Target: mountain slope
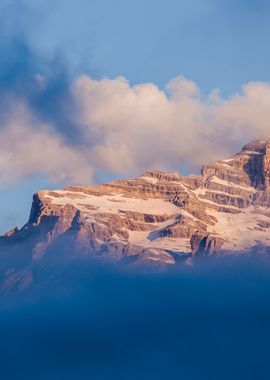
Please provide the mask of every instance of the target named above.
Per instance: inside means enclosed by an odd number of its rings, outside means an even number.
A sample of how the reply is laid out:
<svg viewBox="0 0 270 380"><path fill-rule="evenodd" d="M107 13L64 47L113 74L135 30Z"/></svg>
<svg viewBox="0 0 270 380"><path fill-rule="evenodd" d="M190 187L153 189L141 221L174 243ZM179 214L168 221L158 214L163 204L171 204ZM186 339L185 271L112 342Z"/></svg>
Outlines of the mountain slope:
<svg viewBox="0 0 270 380"><path fill-rule="evenodd" d="M24 252L25 262L38 264L44 258L51 257L60 251L65 253L65 257L73 257L77 255L84 255L128 261L173 264L179 259L189 259L195 255L246 251L258 246L270 247L270 140L249 142L239 153L228 159L220 160L203 166L201 176L182 176L177 173L166 173L159 171L150 171L135 179L117 181L99 186L75 186L56 191L40 191L34 195L29 221L21 230L15 229L0 239L0 246L3 252L20 249Z"/></svg>

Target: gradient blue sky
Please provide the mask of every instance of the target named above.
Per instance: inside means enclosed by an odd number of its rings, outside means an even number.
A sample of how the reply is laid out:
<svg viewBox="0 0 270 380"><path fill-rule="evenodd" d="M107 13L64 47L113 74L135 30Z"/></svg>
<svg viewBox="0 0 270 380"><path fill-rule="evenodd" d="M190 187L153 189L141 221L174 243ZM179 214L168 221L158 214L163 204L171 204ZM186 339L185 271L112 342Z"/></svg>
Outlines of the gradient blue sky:
<svg viewBox="0 0 270 380"><path fill-rule="evenodd" d="M270 75L269 62L270 53L267 45L270 33L269 15L270 5L267 0L150 0L146 1L116 0L60 0L56 2L49 0L8 1L1 0L2 8L5 4L13 4L13 11L18 13L14 19L19 21L15 27L20 27L38 50L48 56L59 50L64 54L67 64L77 71L87 71L99 77L106 76L113 77L121 75L129 79L131 83L152 82L162 86L172 78L180 74L193 79L206 91L219 87L226 95L235 92L243 83L253 80L268 80Z"/></svg>
<svg viewBox="0 0 270 380"><path fill-rule="evenodd" d="M21 87L26 88L27 74L48 73L55 80L48 97L63 89L64 84L84 73L96 78L123 76L129 80L131 85L147 82L155 83L162 89L172 78L181 75L196 82L203 93L207 94L215 88L219 88L223 97L227 98L239 91L242 84L254 81L270 82L270 52L268 44L270 37L270 2L265 0L135 0L60 0L56 1L46 0L11 1L1 0L0 7L0 47L2 51L0 62L0 86L1 94L6 91L19 91ZM21 225L27 220L33 192L41 188L57 186L48 182L46 176L31 176L21 179L14 184L1 186L0 209L0 233L17 224ZM109 172L103 178L111 178L115 176ZM47 113L48 100L42 112Z"/></svg>

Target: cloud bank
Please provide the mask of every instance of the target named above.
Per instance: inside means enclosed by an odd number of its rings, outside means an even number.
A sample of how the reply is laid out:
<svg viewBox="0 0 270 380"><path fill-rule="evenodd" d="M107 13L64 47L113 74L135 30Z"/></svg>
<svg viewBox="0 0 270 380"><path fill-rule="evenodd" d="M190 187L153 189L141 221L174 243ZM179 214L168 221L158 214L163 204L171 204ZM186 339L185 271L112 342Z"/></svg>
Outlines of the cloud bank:
<svg viewBox="0 0 270 380"><path fill-rule="evenodd" d="M217 90L205 97L201 93L196 83L183 77L174 78L166 87L164 92L152 83L131 86L125 78L95 80L87 76L82 76L73 83L72 92L75 103L75 117L79 132L91 148L90 155L92 164L96 167L100 166L111 172L118 174L127 174L148 168L181 169L186 165L197 168L204 162L228 155L248 140L266 135L269 131L268 120L270 101L270 85L265 83L251 83L244 86L240 93L227 100L221 99Z"/></svg>
<svg viewBox="0 0 270 380"><path fill-rule="evenodd" d="M245 84L239 93L234 95L229 99L222 99L218 90L214 90L207 96L203 96L196 83L183 77L176 78L169 82L164 91L151 82L132 86L123 76L114 79L104 78L98 81L87 75L82 75L67 85L56 86L55 93L51 82L38 73L33 73L21 92L9 91L1 91L0 166L1 179L2 183L38 176L47 176L53 183L90 183L102 172L117 176L138 174L145 169L158 168L169 170L188 168L197 169L205 162L229 155L250 139L269 136L270 83L256 82Z"/></svg>

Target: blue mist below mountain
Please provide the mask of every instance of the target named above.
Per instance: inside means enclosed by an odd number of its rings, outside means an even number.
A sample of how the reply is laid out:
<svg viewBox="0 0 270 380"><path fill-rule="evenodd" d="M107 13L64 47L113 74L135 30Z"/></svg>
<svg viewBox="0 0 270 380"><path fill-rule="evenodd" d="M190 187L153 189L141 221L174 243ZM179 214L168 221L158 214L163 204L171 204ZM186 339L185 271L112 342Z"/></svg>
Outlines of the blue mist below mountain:
<svg viewBox="0 0 270 380"><path fill-rule="evenodd" d="M161 269L121 269L106 265L80 261L65 269L61 274L45 282L39 281L35 287L31 286L24 291L3 297L1 301L0 326L0 371L2 379L39 380L108 379L183 379L187 380L204 379L268 379L270 370L269 353L270 325L270 265L268 259L243 258L227 259L223 261L207 260L198 261L192 268L167 270Z"/></svg>

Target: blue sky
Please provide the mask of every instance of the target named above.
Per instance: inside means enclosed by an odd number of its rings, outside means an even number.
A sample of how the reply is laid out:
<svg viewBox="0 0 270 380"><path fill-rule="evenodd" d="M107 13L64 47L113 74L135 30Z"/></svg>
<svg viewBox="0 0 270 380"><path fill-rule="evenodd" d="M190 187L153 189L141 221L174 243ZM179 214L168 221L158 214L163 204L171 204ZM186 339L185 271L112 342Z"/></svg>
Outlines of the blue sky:
<svg viewBox="0 0 270 380"><path fill-rule="evenodd" d="M107 126L107 118L97 119L83 117L80 123L75 120L78 115L77 111L67 117L66 113L74 106L69 88L83 73L99 82L104 76L113 79L121 75L129 81L130 88L123 90L123 83L104 83L112 91L124 91L130 93L132 86L148 82L158 86L161 92L171 79L180 76L190 79L200 88L200 97L204 98L214 89L219 88L224 103L240 92L243 84L256 81L270 83L270 52L268 45L270 34L270 3L263 0L166 0L133 1L129 0L76 0L62 1L40 0L12 1L2 0L0 6L0 47L2 51L0 62L0 103L2 130L7 126L13 113L9 98L23 99L35 119L31 128L40 128L36 125L50 124L50 139L56 132L58 141L50 140L58 146L52 154L69 157L81 167L89 164L90 157L81 159L78 152L89 150L100 153L100 146L92 141L97 137L91 125L102 123ZM1 214L0 231L4 231L16 224L20 225L27 220L33 192L41 188L61 186L62 182L51 180L49 170L54 170L52 163L40 173L24 168L22 174L6 180L7 175L13 177L13 167L5 172L5 179L1 185L0 210ZM160 165L164 156L164 169L180 169L185 172L192 168L196 170L197 164L181 156L171 156L161 147L159 160L151 161L147 156L137 167L132 164L117 171L106 163L100 169L95 162L92 181L99 181L139 173L143 166ZM89 82L75 85L76 97L87 110L92 107L85 106L85 99L91 95L98 99L98 108L110 104L103 92L88 95L94 84ZM244 140L243 132L237 132L228 143L228 151L240 147ZM3 134L1 143L13 147L12 140L15 132ZM245 96L250 99L265 90L257 87L246 91ZM87 134L89 141L88 147L78 125L90 128L92 135ZM156 90L145 88L141 96L162 96ZM103 153L110 150L108 136L105 131ZM109 125L107 131L117 127L117 121L121 132L122 119L117 117L113 126ZM255 122L261 126L259 132L266 130L265 122L259 119ZM37 90L37 82L41 87L46 80L46 90ZM58 178L64 167L64 163L56 170ZM122 155L115 165L122 166ZM234 135L234 125L230 125L230 134ZM17 156L11 156L6 160L19 160ZM255 136L255 128L246 135ZM74 174L62 183L70 183ZM143 122L139 121L137 126L143 129ZM256 98L255 105L262 102ZM35 77L35 85L30 81ZM221 124L227 125L223 118ZM117 102L115 109L121 106ZM223 134L228 135L228 129ZM218 141L222 140L220 133ZM37 160L34 154L33 162Z"/></svg>
<svg viewBox="0 0 270 380"><path fill-rule="evenodd" d="M78 71L86 71L101 77L105 75L111 77L122 75L129 79L132 83L153 82L162 86L172 78L180 74L193 79L206 91L216 87L221 88L226 95L238 90L242 83L253 80L269 80L269 53L267 43L270 31L269 18L269 2L262 0L174 0L162 1L150 0L146 1L114 0L73 0L67 1L29 0L13 2L13 11L18 11L17 20L21 15L20 27L38 50L46 55L53 54L56 49L64 54L68 65ZM16 4L20 4L20 10Z"/></svg>

